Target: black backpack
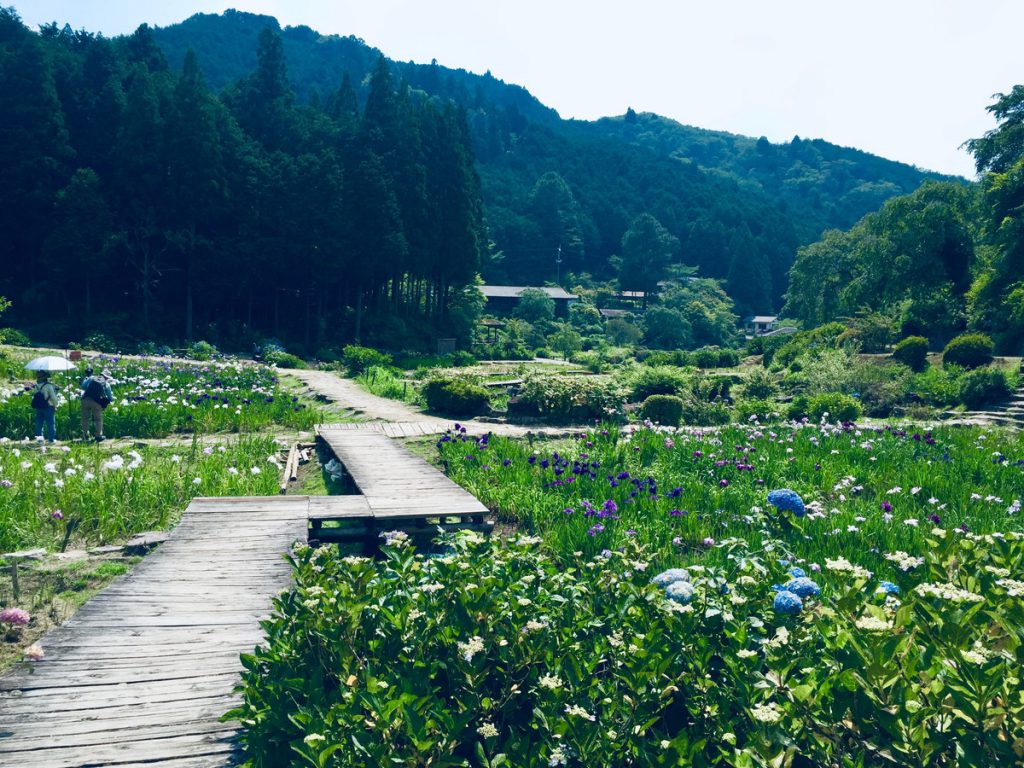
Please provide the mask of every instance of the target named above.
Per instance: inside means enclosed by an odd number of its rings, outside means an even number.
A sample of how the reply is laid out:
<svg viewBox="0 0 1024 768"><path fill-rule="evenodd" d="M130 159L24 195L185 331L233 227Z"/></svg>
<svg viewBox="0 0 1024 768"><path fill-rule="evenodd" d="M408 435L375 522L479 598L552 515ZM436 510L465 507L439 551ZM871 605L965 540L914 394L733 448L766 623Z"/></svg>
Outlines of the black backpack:
<svg viewBox="0 0 1024 768"><path fill-rule="evenodd" d="M38 390L34 392L31 402L31 407L34 409L43 409L49 406L49 404L45 396L41 390Z"/></svg>
<svg viewBox="0 0 1024 768"><path fill-rule="evenodd" d="M106 408L109 404L110 400L105 393L103 383L95 378L90 378L84 392L84 396L98 403L102 408Z"/></svg>

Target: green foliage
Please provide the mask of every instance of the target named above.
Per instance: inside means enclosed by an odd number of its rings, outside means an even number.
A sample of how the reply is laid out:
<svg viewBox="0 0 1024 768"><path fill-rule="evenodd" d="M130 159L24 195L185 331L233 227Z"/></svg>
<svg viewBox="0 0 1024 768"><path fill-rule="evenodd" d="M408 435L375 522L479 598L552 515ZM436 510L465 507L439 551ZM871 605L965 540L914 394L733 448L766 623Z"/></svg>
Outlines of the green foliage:
<svg viewBox="0 0 1024 768"><path fill-rule="evenodd" d="M668 266L679 248L679 239L673 235L652 215L644 213L633 220L629 228L622 237L622 256L618 271L618 280L622 290L644 292L644 306L646 307L648 297L657 291L658 283L666 274Z"/></svg>
<svg viewBox="0 0 1024 768"><path fill-rule="evenodd" d="M100 332L94 332L87 335L82 341L82 345L85 349L109 353L113 353L118 351L118 345L116 341L107 334ZM209 359L209 355L202 357L195 354L189 354L192 358L202 360Z"/></svg>
<svg viewBox="0 0 1024 768"><path fill-rule="evenodd" d="M392 355L371 348L357 345L348 345L343 348L341 359L346 372L351 376L357 376L373 366L386 367L392 365Z"/></svg>
<svg viewBox="0 0 1024 768"><path fill-rule="evenodd" d="M584 423L599 420L619 420L623 414L623 395L617 384L607 378L595 377L528 375L516 398L508 404L510 413L539 416L557 423Z"/></svg>
<svg viewBox="0 0 1024 768"><path fill-rule="evenodd" d="M778 384L774 375L763 369L755 369L744 377L742 388L742 395L746 398L754 400L768 400L774 397L778 391Z"/></svg>
<svg viewBox="0 0 1024 768"><path fill-rule="evenodd" d="M767 398L744 397L735 403L734 412L735 420L739 423L770 423L781 420L787 408L772 400Z"/></svg>
<svg viewBox="0 0 1024 768"><path fill-rule="evenodd" d="M206 341L200 340L189 345L186 349L186 355L191 358L197 360L209 360L218 355L218 350L214 345Z"/></svg>
<svg viewBox="0 0 1024 768"><path fill-rule="evenodd" d="M716 346L710 346L694 350L688 357L690 363L700 368L713 368L734 367L739 365L739 354L733 349L722 349Z"/></svg>
<svg viewBox="0 0 1024 768"><path fill-rule="evenodd" d="M646 397L641 408L641 417L663 426L679 426L682 417L684 406L683 400L673 395L657 394Z"/></svg>
<svg viewBox="0 0 1024 768"><path fill-rule="evenodd" d="M862 411L860 403L854 398L845 394L834 392L820 394L812 396L800 396L794 399L787 410L787 414L790 419L799 419L806 418L815 423L827 422L831 423L842 422L854 422L861 417Z"/></svg>
<svg viewBox="0 0 1024 768"><path fill-rule="evenodd" d="M691 325L680 311L665 306L655 306L646 311L643 318L644 330L643 341L648 346L657 349L671 350L685 348L691 345L692 341Z"/></svg>
<svg viewBox="0 0 1024 768"><path fill-rule="evenodd" d="M991 338L983 334L964 334L953 339L948 343L943 351L943 366L953 365L969 369L986 365L992 361L993 357L994 346Z"/></svg>
<svg viewBox="0 0 1024 768"><path fill-rule="evenodd" d="M547 341L550 348L561 355L563 359L567 360L576 352L582 349L582 336L569 324L561 324L557 330L548 337Z"/></svg>
<svg viewBox="0 0 1024 768"><path fill-rule="evenodd" d="M846 392L854 395L860 403L865 414L869 416L883 418L893 415L895 409L905 401L913 378L912 371L902 365L881 365L872 360L854 359L844 383Z"/></svg>
<svg viewBox="0 0 1024 768"><path fill-rule="evenodd" d="M959 400L969 408L975 408L1003 401L1009 398L1013 391L1007 372L994 366L989 366L967 371L961 378Z"/></svg>
<svg viewBox="0 0 1024 768"><path fill-rule="evenodd" d="M364 389L378 396L415 404L423 404L423 398L416 386L395 369L381 366L371 366L366 370L357 376L356 380Z"/></svg>
<svg viewBox="0 0 1024 768"><path fill-rule="evenodd" d="M907 387L911 395L929 405L940 408L948 407L958 402L961 388L960 381L964 370L956 366L943 367L931 366L915 375Z"/></svg>
<svg viewBox="0 0 1024 768"><path fill-rule="evenodd" d="M678 395L686 386L689 380L686 372L678 368L670 366L645 366L632 370L624 377L631 401L636 402L641 402L653 395Z"/></svg>
<svg viewBox="0 0 1024 768"><path fill-rule="evenodd" d="M520 294L519 300L514 311L515 316L529 323L536 323L553 320L555 312L555 302L542 290L538 288L528 288Z"/></svg>
<svg viewBox="0 0 1024 768"><path fill-rule="evenodd" d="M643 335L642 329L636 325L621 318L610 318L605 325L605 333L610 343L619 346L629 346L636 345L640 340Z"/></svg>
<svg viewBox="0 0 1024 768"><path fill-rule="evenodd" d="M263 360L266 364L286 369L302 369L308 367L305 361L301 358L293 354L288 353L282 350L276 350L268 353L263 356Z"/></svg>
<svg viewBox="0 0 1024 768"><path fill-rule="evenodd" d="M883 353L890 343L895 332L896 323L893 318L880 312L869 312L863 311L858 313L844 333L840 335L838 342L843 345L854 341L860 348L863 353Z"/></svg>
<svg viewBox="0 0 1024 768"><path fill-rule="evenodd" d="M31 343L29 336L25 333L15 328L2 328L0 331L0 343L3 343L18 346L29 346Z"/></svg>
<svg viewBox="0 0 1024 768"><path fill-rule="evenodd" d="M909 336L897 343L893 349L892 356L895 360L909 367L913 372L922 372L927 364L928 340L920 336Z"/></svg>
<svg viewBox="0 0 1024 768"><path fill-rule="evenodd" d="M690 326L693 344L698 345L731 346L737 337L738 320L732 300L722 288L719 281L710 279L690 277L680 282L671 285L662 294L661 299L664 305L680 311Z"/></svg>
<svg viewBox="0 0 1024 768"><path fill-rule="evenodd" d="M487 411L489 407L489 394L485 388L462 378L435 377L430 379L424 383L422 393L428 408L433 411L454 416L463 417L478 415Z"/></svg>
<svg viewBox="0 0 1024 768"><path fill-rule="evenodd" d="M0 493L0 549L6 552L36 547L59 548L70 526L75 546L89 546L123 540L140 531L171 527L194 496L235 496L276 494L280 471L267 460L279 450L270 437L248 437L206 448L200 440L170 449L145 446L116 450L70 444L65 451L40 452L24 448L18 456L10 450L0 451L0 476L12 484Z"/></svg>

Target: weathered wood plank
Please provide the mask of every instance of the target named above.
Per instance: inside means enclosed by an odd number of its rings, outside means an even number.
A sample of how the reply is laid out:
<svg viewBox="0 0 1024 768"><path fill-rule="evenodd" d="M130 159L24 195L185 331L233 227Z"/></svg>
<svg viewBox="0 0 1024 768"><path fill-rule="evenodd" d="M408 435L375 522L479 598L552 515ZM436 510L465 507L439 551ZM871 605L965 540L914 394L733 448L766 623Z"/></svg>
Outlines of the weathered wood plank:
<svg viewBox="0 0 1024 768"><path fill-rule="evenodd" d="M240 652L250 652L263 639L258 617L269 615L272 598L290 585L290 568L282 556L295 540L305 540L309 502L306 497L266 497L254 499L194 499L171 538L134 569L84 605L73 618L41 639L46 659L33 665L21 664L0 680L0 764L31 768L65 768L106 765L175 768L218 768L236 763L236 724L219 722L220 715L236 703Z"/></svg>

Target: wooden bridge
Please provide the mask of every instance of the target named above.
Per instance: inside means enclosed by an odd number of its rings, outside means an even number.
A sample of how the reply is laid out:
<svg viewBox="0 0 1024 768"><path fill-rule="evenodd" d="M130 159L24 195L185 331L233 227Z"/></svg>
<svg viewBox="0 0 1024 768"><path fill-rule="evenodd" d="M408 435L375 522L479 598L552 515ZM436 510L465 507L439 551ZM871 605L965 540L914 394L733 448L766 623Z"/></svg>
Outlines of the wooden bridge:
<svg viewBox="0 0 1024 768"><path fill-rule="evenodd" d="M217 768L238 763L237 724L220 722L220 716L238 702L239 653L250 652L264 637L258 621L270 613L272 598L291 586L290 568L282 556L298 539L357 541L370 548L381 531L402 528L424 536L439 526L487 528L484 506L437 470L376 430L324 429L319 433L344 465L360 495L321 497L291 496L194 499L168 541L135 568L85 604L70 621L43 637L44 661L21 664L0 681L0 766L14 768L83 768L103 765L124 768ZM324 527L327 521L338 521L340 529Z"/></svg>

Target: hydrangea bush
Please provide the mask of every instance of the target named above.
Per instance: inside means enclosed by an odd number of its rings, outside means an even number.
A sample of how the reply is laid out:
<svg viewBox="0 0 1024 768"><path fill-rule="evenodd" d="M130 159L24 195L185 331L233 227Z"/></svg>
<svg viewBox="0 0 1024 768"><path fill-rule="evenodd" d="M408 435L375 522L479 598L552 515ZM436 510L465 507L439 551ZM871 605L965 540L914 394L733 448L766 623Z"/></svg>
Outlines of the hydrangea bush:
<svg viewBox="0 0 1024 768"><path fill-rule="evenodd" d="M243 703L228 716L244 724L243 744L253 766L657 766L1012 765L1024 758L1024 686L1020 685L1024 545L1019 535L983 536L936 529L930 536L928 554L902 572L902 595L893 594L868 571L844 558L829 559L803 598L787 590L773 591L773 582L807 579L778 542L766 542L755 552L739 539L717 544L725 566L654 572L644 548L634 542L590 558L577 551L550 555L535 537L487 541L475 534L459 534L442 556L415 555L402 535L390 536L379 562L297 545L292 557L297 585L277 600L264 645L243 658Z"/></svg>

